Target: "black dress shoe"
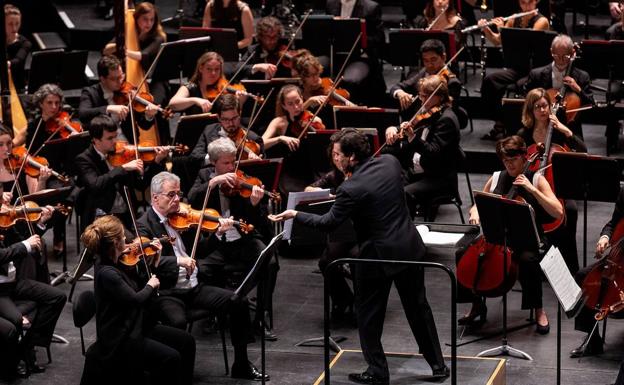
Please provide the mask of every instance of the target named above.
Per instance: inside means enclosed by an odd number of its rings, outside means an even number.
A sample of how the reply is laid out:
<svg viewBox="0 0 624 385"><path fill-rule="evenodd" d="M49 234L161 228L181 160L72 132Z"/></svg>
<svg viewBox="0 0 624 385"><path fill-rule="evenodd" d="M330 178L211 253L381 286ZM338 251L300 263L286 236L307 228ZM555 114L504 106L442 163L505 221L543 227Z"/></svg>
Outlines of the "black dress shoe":
<svg viewBox="0 0 624 385"><path fill-rule="evenodd" d="M487 318L487 307L485 304L481 304L473 311L472 309L469 314L462 317L458 319L457 323L461 326L466 326L477 327L481 326L486 322Z"/></svg>
<svg viewBox="0 0 624 385"><path fill-rule="evenodd" d="M549 333L550 329L549 323L548 323L545 325L541 325L538 323L536 323L536 329L535 329L538 334L545 335Z"/></svg>
<svg viewBox="0 0 624 385"><path fill-rule="evenodd" d="M381 385L389 385L389 378L380 378L366 372L362 373L352 373L348 375L350 381L362 384Z"/></svg>
<svg viewBox="0 0 624 385"><path fill-rule="evenodd" d="M244 379L256 381L261 381L263 377L262 373L250 362L239 364L235 362L232 367L231 373L231 377L234 378ZM264 374L264 380L269 381L271 377L267 374Z"/></svg>
<svg viewBox="0 0 624 385"><path fill-rule="evenodd" d="M445 364L445 366L434 368L432 368L432 378L437 380L446 378L450 376L450 370Z"/></svg>
<svg viewBox="0 0 624 385"><path fill-rule="evenodd" d="M583 356L587 356L599 354L603 353L602 339L599 337L594 336L590 339L586 337L582 344L578 347L574 349L570 352L570 358L578 358Z"/></svg>

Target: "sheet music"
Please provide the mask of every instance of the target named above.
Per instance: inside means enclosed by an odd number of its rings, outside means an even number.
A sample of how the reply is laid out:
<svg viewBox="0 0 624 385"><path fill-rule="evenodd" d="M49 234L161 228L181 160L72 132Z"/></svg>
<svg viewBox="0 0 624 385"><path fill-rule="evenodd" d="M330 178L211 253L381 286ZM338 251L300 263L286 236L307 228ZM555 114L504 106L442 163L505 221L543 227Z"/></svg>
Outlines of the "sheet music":
<svg viewBox="0 0 624 385"><path fill-rule="evenodd" d="M308 192L290 192L288 196L287 206L286 209L294 209L300 203L306 201L313 201L325 199L329 199L330 195L330 189L324 189L316 191ZM293 219L289 219L284 222L284 235L283 239L290 241L292 231L293 223Z"/></svg>
<svg viewBox="0 0 624 385"><path fill-rule="evenodd" d="M567 267L563 258L560 252L556 247L552 246L539 264L548 279L550 284L558 298L565 312L573 310L582 296L582 289L578 286Z"/></svg>
<svg viewBox="0 0 624 385"><path fill-rule="evenodd" d="M424 225L417 225L416 228L426 246L455 246L459 240L466 234L462 233L443 232L431 231L428 226Z"/></svg>

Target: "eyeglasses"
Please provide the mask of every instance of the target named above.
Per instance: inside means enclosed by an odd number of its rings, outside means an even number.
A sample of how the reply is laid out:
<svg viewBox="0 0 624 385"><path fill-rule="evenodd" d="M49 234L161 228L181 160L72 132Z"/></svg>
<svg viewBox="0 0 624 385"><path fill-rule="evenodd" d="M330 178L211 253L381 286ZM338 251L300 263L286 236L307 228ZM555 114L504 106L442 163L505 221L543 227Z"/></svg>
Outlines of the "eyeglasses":
<svg viewBox="0 0 624 385"><path fill-rule="evenodd" d="M570 60L572 56L573 55L568 54L564 55L552 54L550 55L555 59L564 60L562 59L569 60Z"/></svg>
<svg viewBox="0 0 624 385"><path fill-rule="evenodd" d="M240 115L237 115L231 118L225 118L219 117L219 121L222 123L235 123L240 117Z"/></svg>
<svg viewBox="0 0 624 385"><path fill-rule="evenodd" d="M177 196L178 198L182 198L183 197L183 193L180 191L171 191L167 193L161 193L158 195L163 195L169 197L167 198L172 199Z"/></svg>
<svg viewBox="0 0 624 385"><path fill-rule="evenodd" d="M547 110L549 108L549 104L547 103L537 103L534 105L534 109L537 110Z"/></svg>

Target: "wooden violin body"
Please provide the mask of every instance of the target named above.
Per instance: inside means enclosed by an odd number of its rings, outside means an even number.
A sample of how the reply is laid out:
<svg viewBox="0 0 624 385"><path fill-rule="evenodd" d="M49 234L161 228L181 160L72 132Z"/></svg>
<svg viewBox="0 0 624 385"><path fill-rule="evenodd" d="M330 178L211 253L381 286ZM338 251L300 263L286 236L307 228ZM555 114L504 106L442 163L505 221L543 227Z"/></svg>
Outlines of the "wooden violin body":
<svg viewBox="0 0 624 385"><path fill-rule="evenodd" d="M203 218L200 210L193 209L189 204L180 202L180 209L177 213L169 214L168 219L169 224L177 231L184 231L199 225L200 221L202 222L202 231L213 232L217 231L220 224L218 219L223 219L216 210L208 208L203 212ZM244 221L239 220L234 222L234 225L244 233L248 233L254 230L253 225L245 223Z"/></svg>
<svg viewBox="0 0 624 385"><path fill-rule="evenodd" d="M153 104L154 98L151 94L145 91L137 92L135 87L130 82L124 82L119 90L114 93L113 98L114 103L120 105L128 105L132 99L132 108L139 113L144 113L147 107ZM163 118L168 119L173 115L173 112L168 108L157 107L158 112L162 114Z"/></svg>
<svg viewBox="0 0 624 385"><path fill-rule="evenodd" d="M54 118L48 120L45 125L46 131L50 134L58 132L60 137L65 138L83 132L82 126L79 121L71 121L68 113L64 111L60 111Z"/></svg>
<svg viewBox="0 0 624 385"><path fill-rule="evenodd" d="M261 148L259 144L252 140L248 138L244 130L240 128L234 135L229 137L235 144L236 148L242 151L240 159L243 160L249 159L249 155L252 153L259 157L262 155Z"/></svg>
<svg viewBox="0 0 624 385"><path fill-rule="evenodd" d="M255 95L247 92L245 88L242 84L231 84L223 77L221 77L214 86L209 87L207 90L203 90L202 93L203 97L209 101L214 102L217 97L224 93L236 94L237 92L251 98L255 100L259 103L263 103L265 99L261 96Z"/></svg>
<svg viewBox="0 0 624 385"><path fill-rule="evenodd" d="M239 195L244 198L248 198L252 195L253 186L257 186L259 187L263 185L262 181L256 177L250 176L246 174L240 170L236 170L237 180L237 187L232 188L224 184L221 185L221 189L226 196L232 196ZM264 195L275 201L281 199L280 195L276 193L264 190Z"/></svg>
<svg viewBox="0 0 624 385"><path fill-rule="evenodd" d="M321 122L314 119L315 115L305 109L299 116L295 117L295 119L291 125L291 131L295 136L299 137L304 135L304 128L307 132L311 127L311 129L315 131L324 130L326 129L325 125Z"/></svg>
<svg viewBox="0 0 624 385"><path fill-rule="evenodd" d="M5 229L14 226L19 221L35 222L40 219L43 209L34 202L27 200L23 206L3 206L0 210L0 228ZM59 211L64 215L68 215L69 211L68 207L60 204L54 207L55 211Z"/></svg>
<svg viewBox="0 0 624 385"><path fill-rule="evenodd" d="M49 164L46 158L39 156L34 157L28 154L26 148L23 146L13 147L12 151L8 158L4 162L8 170L14 170L16 173L23 164L23 171L28 175L34 178L39 178L41 167L47 167ZM51 170L52 175L64 183L69 183L69 178L53 170Z"/></svg>
<svg viewBox="0 0 624 385"><path fill-rule="evenodd" d="M121 166L135 159L138 152L138 156L143 162L148 163L154 162L156 155L155 149L159 148L164 148L170 151L182 154L189 151L188 147L184 145L168 146L155 146L151 141L143 141L137 146L131 145L124 141L117 141L115 144L115 152L108 155L108 161L112 166L117 167Z"/></svg>
<svg viewBox="0 0 624 385"><path fill-rule="evenodd" d="M158 254L159 250L154 246L152 244L153 240L146 237L140 237L130 244L129 244L120 257L119 262L127 266L135 266L143 256L143 258L147 257L151 258ZM161 242L168 242L173 243L176 239L168 236L164 236L157 239Z"/></svg>

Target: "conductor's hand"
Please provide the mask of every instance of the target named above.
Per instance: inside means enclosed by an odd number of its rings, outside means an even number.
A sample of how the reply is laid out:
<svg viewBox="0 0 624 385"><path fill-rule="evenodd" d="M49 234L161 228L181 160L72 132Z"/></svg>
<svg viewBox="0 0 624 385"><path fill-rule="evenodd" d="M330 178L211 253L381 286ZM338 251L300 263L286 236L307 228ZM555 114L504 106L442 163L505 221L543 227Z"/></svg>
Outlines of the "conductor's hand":
<svg viewBox="0 0 624 385"><path fill-rule="evenodd" d="M608 236L604 235L599 238L599 239L596 245L596 258L598 258L601 256L598 254L602 254L605 250L610 245L609 238Z"/></svg>
<svg viewBox="0 0 624 385"><path fill-rule="evenodd" d="M294 218L297 214L297 212L298 211L289 209L281 213L276 215L272 214L268 215L269 220L270 220L274 222L279 222Z"/></svg>
<svg viewBox="0 0 624 385"><path fill-rule="evenodd" d="M152 277L148 280L147 285L151 286L154 289L158 289L160 282L156 275L152 275Z"/></svg>

